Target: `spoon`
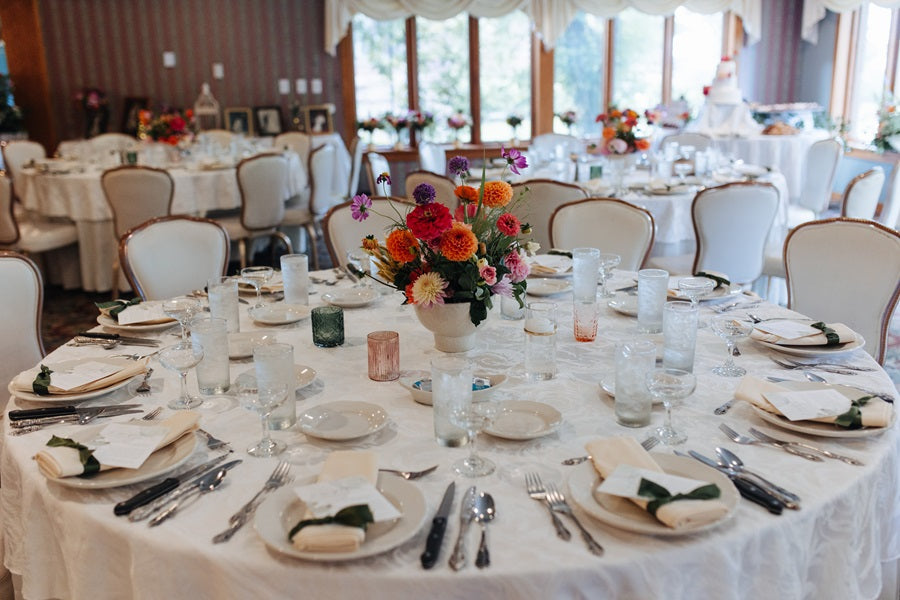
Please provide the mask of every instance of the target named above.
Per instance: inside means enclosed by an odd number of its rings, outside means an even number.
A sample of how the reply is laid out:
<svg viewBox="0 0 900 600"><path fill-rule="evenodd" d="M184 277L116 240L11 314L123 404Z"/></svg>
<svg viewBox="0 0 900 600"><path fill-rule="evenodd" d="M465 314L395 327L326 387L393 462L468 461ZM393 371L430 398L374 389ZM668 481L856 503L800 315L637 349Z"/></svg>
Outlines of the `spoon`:
<svg viewBox="0 0 900 600"><path fill-rule="evenodd" d="M217 471L212 471L201 478L194 489L187 493L178 500L174 502L166 509L149 522L149 526L153 527L160 524L171 516L175 514L183 500L188 497L197 494L203 494L215 490L223 480L227 473L227 469L221 469Z"/></svg>
<svg viewBox="0 0 900 600"><path fill-rule="evenodd" d="M752 478L781 500L787 508L794 509L799 509L800 498L795 494L777 485L758 474L745 468L744 464L740 458L726 448L716 447L716 453L720 465L728 467L741 474Z"/></svg>
<svg viewBox="0 0 900 600"><path fill-rule="evenodd" d="M803 371L804 376L811 382L823 383L827 383L827 380L823 377L808 371Z"/></svg>
<svg viewBox="0 0 900 600"><path fill-rule="evenodd" d="M482 531L480 543L475 563L478 568L483 568L490 565L490 558L486 540L487 528L487 523L491 521L495 516L495 506L493 497L489 493L482 492L476 499L475 508L476 514L475 521L481 524Z"/></svg>

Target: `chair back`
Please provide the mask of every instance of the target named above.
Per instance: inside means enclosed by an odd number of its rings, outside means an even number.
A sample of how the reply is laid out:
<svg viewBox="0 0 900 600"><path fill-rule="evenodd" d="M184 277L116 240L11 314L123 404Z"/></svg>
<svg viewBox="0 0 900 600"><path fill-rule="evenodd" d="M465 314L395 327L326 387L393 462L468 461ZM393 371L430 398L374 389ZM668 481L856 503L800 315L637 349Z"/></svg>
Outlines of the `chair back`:
<svg viewBox="0 0 900 600"><path fill-rule="evenodd" d="M119 257L122 268L132 288L145 300L163 299L186 294L204 287L211 278L224 275L228 266L230 241L226 230L214 220L178 215L157 218L142 224L127 232L121 239L119 245Z"/></svg>
<svg viewBox="0 0 900 600"><path fill-rule="evenodd" d="M843 195L841 216L853 218L873 220L885 178L883 169L877 166L857 176L847 186Z"/></svg>
<svg viewBox="0 0 900 600"><path fill-rule="evenodd" d="M302 164L307 164L311 148L311 143L310 136L306 134L298 132L285 132L275 137L273 143L273 147L277 149L283 149L286 147L296 153L299 157Z"/></svg>
<svg viewBox="0 0 900 600"><path fill-rule="evenodd" d="M882 210L877 220L884 225L893 229L897 229L900 224L900 166L894 166L885 195L885 199L882 206Z"/></svg>
<svg viewBox="0 0 900 600"><path fill-rule="evenodd" d="M706 151L712 144L712 138L706 134L691 132L680 132L671 134L665 137L660 144L660 148L665 148L668 144L676 143L680 146L692 146L698 151Z"/></svg>
<svg viewBox="0 0 900 600"><path fill-rule="evenodd" d="M322 218L331 207L341 202L342 198L335 195L331 186L333 173L336 166L336 151L333 145L322 145L310 152L309 156L310 200L310 211L315 218Z"/></svg>
<svg viewBox="0 0 900 600"><path fill-rule="evenodd" d="M235 135L231 131L223 129L211 129L209 130L205 130L199 135L202 136L211 143L223 148L230 148ZM280 148L283 146L278 145L274 145L275 148Z"/></svg>
<svg viewBox="0 0 900 600"><path fill-rule="evenodd" d="M702 270L710 270L726 273L733 283L750 284L761 275L764 263L764 251L767 238L779 206L778 189L767 183L748 182L729 184L705 189L696 195L692 207L692 215L697 244L692 273Z"/></svg>
<svg viewBox="0 0 900 600"><path fill-rule="evenodd" d="M19 176L27 163L33 160L38 160L46 158L46 152L43 146L38 142L27 140L14 140L0 144L5 169L14 183Z"/></svg>
<svg viewBox="0 0 900 600"><path fill-rule="evenodd" d="M241 197L241 222L244 228L251 231L271 229L280 225L284 218L284 191L286 187L288 175L288 163L282 154L261 154L242 160L237 166L237 179Z"/></svg>
<svg viewBox="0 0 900 600"><path fill-rule="evenodd" d="M359 183L362 166L362 159L366 146L357 135L351 142L350 149L350 153L352 158L351 169L347 194L347 198L351 198L357 194L359 187Z"/></svg>
<svg viewBox="0 0 900 600"><path fill-rule="evenodd" d="M900 233L872 221L837 218L805 223L792 230L785 239L784 256L788 293L788 307L818 321L844 323L865 338L865 348L879 363L883 363L889 323L900 295Z"/></svg>
<svg viewBox="0 0 900 600"><path fill-rule="evenodd" d="M0 245L5 246L12 246L19 240L20 234L15 218L12 191L12 185L8 176L4 175L0 175Z"/></svg>
<svg viewBox="0 0 900 600"><path fill-rule="evenodd" d="M608 198L589 198L563 204L553 212L550 222L550 246L569 250L579 247L597 247L604 253L613 253L621 256L620 269L636 271L642 268L651 250L655 234L655 222L649 211L618 199Z"/></svg>
<svg viewBox="0 0 900 600"><path fill-rule="evenodd" d="M366 169L370 193L372 195L381 194L385 194L389 196L392 194L392 186L390 183L376 184L376 180L381 173L387 173L390 177L390 166L389 162L383 155L371 152L366 155Z"/></svg>
<svg viewBox="0 0 900 600"><path fill-rule="evenodd" d="M549 159L554 156L560 157L557 148L561 147L562 157L566 159L573 153L581 153L584 149L585 143L574 136L565 134L547 133L534 136L530 145L530 151L536 151L545 158ZM540 160L536 156L535 163Z"/></svg>
<svg viewBox="0 0 900 600"><path fill-rule="evenodd" d="M421 170L430 171L439 174L445 174L447 171L447 165L446 154L443 148L436 144L425 141L420 141L418 145L418 153L419 165Z"/></svg>
<svg viewBox="0 0 900 600"><path fill-rule="evenodd" d="M436 192L436 201L448 207L453 213L459 204L458 199L455 194L456 184L448 177L428 171L417 170L407 174L405 181L405 189L407 199L413 200L413 192L418 185L423 183L427 183L433 186Z"/></svg>
<svg viewBox="0 0 900 600"><path fill-rule="evenodd" d="M352 219L351 202L345 202L331 208L323 219L322 224L325 241L334 266L345 266L348 262L347 252L361 248L363 237L371 234L383 243L389 233L388 229L395 222L389 217L398 213L403 216L413 207L402 198L377 196L372 198L372 210L365 221L361 222Z"/></svg>
<svg viewBox="0 0 900 600"><path fill-rule="evenodd" d="M803 185L798 202L800 206L810 209L817 215L821 214L827 209L830 202L835 176L842 151L842 146L838 141L831 139L819 141L811 145L807 153Z"/></svg>
<svg viewBox="0 0 900 600"><path fill-rule="evenodd" d="M92 151L97 155L104 155L113 152L119 152L128 150L134 147L137 143L137 139L128 135L121 133L104 133L94 137L89 140Z"/></svg>
<svg viewBox="0 0 900 600"><path fill-rule="evenodd" d="M550 221L553 214L558 207L566 203L587 198L588 194L584 189L576 185L547 179L537 179L518 183L513 185L513 195L514 201L519 200L510 210L524 223L528 223L533 227L532 239L540 245L540 252L546 252L552 248L550 229Z"/></svg>
<svg viewBox="0 0 900 600"><path fill-rule="evenodd" d="M32 261L23 255L13 252L0 251L0 280L3 284L0 288L0 309L7 318L0 319L0 381L8 382L16 375L22 371L36 366L45 354L41 333L43 290L42 278L38 269ZM5 407L9 395L4 393L0 402L0 408Z"/></svg>
<svg viewBox="0 0 900 600"><path fill-rule="evenodd" d="M117 239L130 229L150 219L170 214L174 191L174 183L170 174L165 170L141 166L122 166L105 171L101 177L101 185L108 204L112 212L115 235Z"/></svg>

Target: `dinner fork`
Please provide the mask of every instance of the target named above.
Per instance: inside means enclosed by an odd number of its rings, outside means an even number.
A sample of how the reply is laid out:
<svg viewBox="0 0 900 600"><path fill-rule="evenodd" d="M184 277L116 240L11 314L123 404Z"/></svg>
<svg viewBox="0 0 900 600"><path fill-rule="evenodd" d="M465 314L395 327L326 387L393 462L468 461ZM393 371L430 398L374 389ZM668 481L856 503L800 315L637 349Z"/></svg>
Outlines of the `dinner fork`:
<svg viewBox="0 0 900 600"><path fill-rule="evenodd" d="M435 465L426 469L418 471L406 471L382 468L378 469L381 472L386 472L398 475L399 476L406 480L415 480L429 474L437 469L439 465Z"/></svg>
<svg viewBox="0 0 900 600"><path fill-rule="evenodd" d="M205 437L207 441L207 445L208 449L214 450L226 447L228 447L230 453L231 451L229 443L223 440L217 438L202 428L198 428L197 431Z"/></svg>
<svg viewBox="0 0 900 600"><path fill-rule="evenodd" d="M594 539L588 530L587 531L577 518L562 492L553 484L547 484L546 488L547 494L547 500L552 511L562 513L569 516L579 529L586 544L590 552L597 556L602 556L604 552L603 547L598 543Z"/></svg>
<svg viewBox="0 0 900 600"><path fill-rule="evenodd" d="M553 510L547 497L547 492L538 473L526 473L525 478L527 492L531 498L540 501L547 509L550 515L558 536L562 539L567 541L571 539L571 534Z"/></svg>
<svg viewBox="0 0 900 600"><path fill-rule="evenodd" d="M833 367L819 366L801 365L788 363L770 356L769 358L775 363L783 368L791 370L800 370L813 368L821 370L829 373L845 375L857 375L857 371Z"/></svg>
<svg viewBox="0 0 900 600"><path fill-rule="evenodd" d="M788 358L785 357L780 360L789 364L795 365L799 368L803 368L822 367L822 366L857 371L874 371L875 369L871 367L865 367L850 365L839 363L831 363L822 361L806 363Z"/></svg>
<svg viewBox="0 0 900 600"><path fill-rule="evenodd" d="M261 489L243 506L229 518L230 527L213 537L213 543L219 543L226 542L248 521L255 511L258 505L259 498L264 495L279 488L289 481L290 463L281 460L273 471Z"/></svg>
<svg viewBox="0 0 900 600"><path fill-rule="evenodd" d="M803 451L790 445L784 445L758 439L740 434L724 423L720 423L719 427L722 432L733 441L739 444L746 445L768 445L777 447L787 452L815 462L822 462L823 460L820 456Z"/></svg>

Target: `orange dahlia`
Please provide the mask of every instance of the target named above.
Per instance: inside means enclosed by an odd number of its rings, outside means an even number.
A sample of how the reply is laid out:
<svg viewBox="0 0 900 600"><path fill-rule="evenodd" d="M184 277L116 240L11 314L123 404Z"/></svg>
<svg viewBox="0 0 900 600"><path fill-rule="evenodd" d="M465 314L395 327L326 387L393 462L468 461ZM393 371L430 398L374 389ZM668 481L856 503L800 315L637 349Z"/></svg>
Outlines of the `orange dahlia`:
<svg viewBox="0 0 900 600"><path fill-rule="evenodd" d="M464 185L460 185L455 188L455 195L461 200L465 202L477 202L478 198L478 190L472 186Z"/></svg>
<svg viewBox="0 0 900 600"><path fill-rule="evenodd" d="M400 263L407 263L412 261L416 258L418 247L418 242L414 235L409 230L403 229L396 229L387 236L386 245L392 259Z"/></svg>
<svg viewBox="0 0 900 600"><path fill-rule="evenodd" d="M635 146L638 151L644 151L650 149L650 142L646 139L635 139Z"/></svg>
<svg viewBox="0 0 900 600"><path fill-rule="evenodd" d="M369 251L374 251L378 249L379 243L377 239L372 235L367 235L362 241L362 249Z"/></svg>
<svg viewBox="0 0 900 600"><path fill-rule="evenodd" d="M606 126L608 127L604 127L602 133L602 137L606 140L612 139L615 135L615 129L612 127Z"/></svg>
<svg viewBox="0 0 900 600"><path fill-rule="evenodd" d="M513 199L513 190L509 183L502 181L491 181L484 184L483 204L489 208L496 208L505 206Z"/></svg>
<svg viewBox="0 0 900 600"><path fill-rule="evenodd" d="M467 260L474 255L478 248L478 241L475 235L467 225L457 221L442 235L440 243L440 252L449 260L459 262Z"/></svg>

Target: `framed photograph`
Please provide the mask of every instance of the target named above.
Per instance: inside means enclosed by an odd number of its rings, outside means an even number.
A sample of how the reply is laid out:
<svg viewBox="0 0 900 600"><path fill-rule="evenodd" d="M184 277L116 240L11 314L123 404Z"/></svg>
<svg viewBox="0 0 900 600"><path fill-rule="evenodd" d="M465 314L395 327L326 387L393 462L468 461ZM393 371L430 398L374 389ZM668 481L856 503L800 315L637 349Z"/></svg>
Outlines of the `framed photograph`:
<svg viewBox="0 0 900 600"><path fill-rule="evenodd" d="M334 131L331 108L332 110L332 105L311 105L305 107L305 128L307 133L312 134L328 134Z"/></svg>
<svg viewBox="0 0 900 600"><path fill-rule="evenodd" d="M225 125L227 129L233 133L245 135L249 136L254 135L252 112L250 108L237 107L235 108L226 108L224 112L225 118Z"/></svg>
<svg viewBox="0 0 900 600"><path fill-rule="evenodd" d="M264 136L275 136L283 133L283 128L281 108L278 106L261 106L253 108L257 135Z"/></svg>
<svg viewBox="0 0 900 600"><path fill-rule="evenodd" d="M139 112L149 108L149 98L145 97L126 97L123 101L123 108L121 129L122 133L136 137L138 133L139 123Z"/></svg>

